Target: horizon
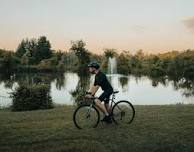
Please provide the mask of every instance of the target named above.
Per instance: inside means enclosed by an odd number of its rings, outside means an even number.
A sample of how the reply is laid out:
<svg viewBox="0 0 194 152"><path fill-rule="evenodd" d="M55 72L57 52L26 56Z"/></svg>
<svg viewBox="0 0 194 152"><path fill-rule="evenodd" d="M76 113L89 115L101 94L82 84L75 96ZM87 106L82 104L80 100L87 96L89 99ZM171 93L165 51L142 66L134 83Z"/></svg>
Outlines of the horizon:
<svg viewBox="0 0 194 152"><path fill-rule="evenodd" d="M167 1L168 0L160 1L150 0L146 2L139 1L133 1L121 0L123 1L109 0L105 1L99 0L85 0L85 2L72 0L58 0L54 1L48 0L41 1L35 0L36 1L18 0L14 1L8 0L1 0L0 15L1 19L0 24L0 48L3 49L15 51L20 42L24 39L38 38L40 36L45 35L50 42L53 50L57 50L68 51L71 45L70 41L83 40L86 44L86 48L90 51L97 54L101 54L105 48L113 48L120 52L123 50L129 51L133 53L141 49L143 52L155 54L156 53L163 53L173 51L181 51L189 49L194 49L194 45L193 41L194 37L194 9L191 7L194 6L194 1L190 0L184 1L177 0Z"/></svg>

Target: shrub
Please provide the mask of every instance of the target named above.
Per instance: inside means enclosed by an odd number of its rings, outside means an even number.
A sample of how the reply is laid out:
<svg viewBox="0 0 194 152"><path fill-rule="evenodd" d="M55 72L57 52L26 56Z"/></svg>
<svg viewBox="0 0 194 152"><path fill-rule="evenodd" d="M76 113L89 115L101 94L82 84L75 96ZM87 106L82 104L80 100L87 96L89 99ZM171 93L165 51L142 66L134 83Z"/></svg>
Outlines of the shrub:
<svg viewBox="0 0 194 152"><path fill-rule="evenodd" d="M20 86L17 88L11 93L12 103L12 111L24 111L31 110L44 109L48 109L53 108L52 99L50 95L50 89L48 85L38 84L40 85L34 85L30 86L26 85Z"/></svg>

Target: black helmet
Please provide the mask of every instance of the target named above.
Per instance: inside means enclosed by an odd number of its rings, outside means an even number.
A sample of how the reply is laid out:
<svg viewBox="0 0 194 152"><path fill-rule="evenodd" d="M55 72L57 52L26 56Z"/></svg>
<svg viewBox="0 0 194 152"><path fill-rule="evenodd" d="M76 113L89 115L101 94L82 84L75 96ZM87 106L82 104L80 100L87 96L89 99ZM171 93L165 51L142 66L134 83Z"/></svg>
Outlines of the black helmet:
<svg viewBox="0 0 194 152"><path fill-rule="evenodd" d="M100 66L97 62L93 61L89 63L88 66L89 67L93 67L97 69L101 68L100 67Z"/></svg>

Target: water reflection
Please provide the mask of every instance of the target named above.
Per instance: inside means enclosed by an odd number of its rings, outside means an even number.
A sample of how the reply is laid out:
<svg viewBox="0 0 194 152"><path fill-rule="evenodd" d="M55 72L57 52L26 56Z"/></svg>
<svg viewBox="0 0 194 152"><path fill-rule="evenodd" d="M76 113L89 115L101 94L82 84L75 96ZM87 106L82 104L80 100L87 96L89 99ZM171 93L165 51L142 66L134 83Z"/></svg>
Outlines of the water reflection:
<svg viewBox="0 0 194 152"><path fill-rule="evenodd" d="M148 79L152 80L152 86L155 87L156 87L160 84L164 85L162 86L167 86L168 84L167 78L165 77L155 78L151 78L151 77Z"/></svg>
<svg viewBox="0 0 194 152"><path fill-rule="evenodd" d="M166 77L158 78L151 78L144 76L127 76L116 74L107 75L107 76L112 85L115 90L119 90L120 92L116 97L117 101L122 99L127 100L131 100L134 104L153 105L160 104L193 103L194 101L194 82L190 80L182 79L179 81L174 80L170 80ZM12 74L0 74L0 106L9 106L12 100L7 97L9 96L8 92L11 92L16 86L27 83L27 85L34 84L44 83L50 86L51 95L55 103L60 104L72 104L76 101L82 100L82 96L85 90L87 90L94 80L94 76L79 76L75 73L67 72L63 74L57 73L34 73L28 74L24 73ZM101 94L102 90L97 91L97 95Z"/></svg>
<svg viewBox="0 0 194 152"><path fill-rule="evenodd" d="M119 80L123 89L124 88L127 86L129 78L125 77L120 77Z"/></svg>
<svg viewBox="0 0 194 152"><path fill-rule="evenodd" d="M176 83L176 88L177 90L181 90L183 95L187 97L189 97L194 96L194 82L190 80L182 79L181 78L180 82Z"/></svg>
<svg viewBox="0 0 194 152"><path fill-rule="evenodd" d="M56 78L51 84L51 95L54 102L58 104L70 104L71 106L72 102L73 104L74 98L72 94L76 89L78 82L79 82L79 78L77 74L75 73L64 73L63 80L62 78L59 82Z"/></svg>

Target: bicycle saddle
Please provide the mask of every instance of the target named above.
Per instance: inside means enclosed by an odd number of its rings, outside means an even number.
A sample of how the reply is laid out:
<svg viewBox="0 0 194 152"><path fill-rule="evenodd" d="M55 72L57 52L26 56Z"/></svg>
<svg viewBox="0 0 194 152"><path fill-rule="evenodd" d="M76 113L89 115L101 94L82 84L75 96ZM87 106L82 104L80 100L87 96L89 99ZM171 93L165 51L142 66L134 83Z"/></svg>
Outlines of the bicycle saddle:
<svg viewBox="0 0 194 152"><path fill-rule="evenodd" d="M119 93L119 91L113 91L113 94Z"/></svg>

